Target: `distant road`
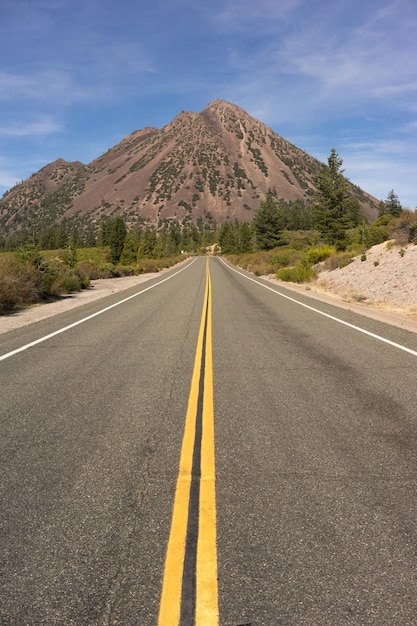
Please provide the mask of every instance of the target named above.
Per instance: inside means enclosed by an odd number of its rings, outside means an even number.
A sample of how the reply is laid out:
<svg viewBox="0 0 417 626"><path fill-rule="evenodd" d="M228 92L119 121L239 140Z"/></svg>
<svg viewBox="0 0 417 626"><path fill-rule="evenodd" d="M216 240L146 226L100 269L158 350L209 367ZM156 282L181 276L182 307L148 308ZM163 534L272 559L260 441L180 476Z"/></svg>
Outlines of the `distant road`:
<svg viewBox="0 0 417 626"><path fill-rule="evenodd" d="M345 625L417 625L417 335L308 298L235 270L218 258L200 258L128 290L0 336L1 507L0 514L0 625L187 625L208 626Z"/></svg>

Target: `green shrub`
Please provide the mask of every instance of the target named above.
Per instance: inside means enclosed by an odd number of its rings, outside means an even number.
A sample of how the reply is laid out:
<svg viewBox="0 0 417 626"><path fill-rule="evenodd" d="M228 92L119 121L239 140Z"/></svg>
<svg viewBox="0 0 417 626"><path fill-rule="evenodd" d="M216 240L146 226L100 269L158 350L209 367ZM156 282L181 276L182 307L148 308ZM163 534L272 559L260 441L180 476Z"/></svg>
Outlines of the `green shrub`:
<svg viewBox="0 0 417 626"><path fill-rule="evenodd" d="M271 257L271 263L277 266L286 267L295 262L294 257L294 252L288 249L282 250L278 249ZM297 254L295 258L298 258L299 254Z"/></svg>
<svg viewBox="0 0 417 626"><path fill-rule="evenodd" d="M82 291L82 287L80 279L76 275L72 273L62 274L57 276L51 286L49 294L51 296L60 296L66 294Z"/></svg>
<svg viewBox="0 0 417 626"><path fill-rule="evenodd" d="M118 265L114 268L115 275L119 277L123 277L135 275L135 270L132 266L120 265L122 264Z"/></svg>
<svg viewBox="0 0 417 626"><path fill-rule="evenodd" d="M280 268L295 264L301 258L301 252L291 247L279 247L266 251L259 251L250 253L236 254L229 254L225 255L233 264L238 266L251 272L258 276L271 274L275 274Z"/></svg>
<svg viewBox="0 0 417 626"><path fill-rule="evenodd" d="M113 278L117 276L115 272L115 268L114 264L110 263L102 263L97 267L98 273L98 278L102 279L103 278Z"/></svg>
<svg viewBox="0 0 417 626"><path fill-rule="evenodd" d="M288 282L302 283L309 282L317 276L317 272L307 262L299 261L294 267L288 268L283 268L278 271L276 276L280 280Z"/></svg>
<svg viewBox="0 0 417 626"><path fill-rule="evenodd" d="M336 253L336 249L334 246L330 246L325 244L314 247L309 248L306 253L306 258L309 263L313 265L322 261L323 261L332 255Z"/></svg>
<svg viewBox="0 0 417 626"><path fill-rule="evenodd" d="M364 235L364 242L367 248L380 244L387 240L388 236L388 228L386 225L382 225L372 224L366 228Z"/></svg>

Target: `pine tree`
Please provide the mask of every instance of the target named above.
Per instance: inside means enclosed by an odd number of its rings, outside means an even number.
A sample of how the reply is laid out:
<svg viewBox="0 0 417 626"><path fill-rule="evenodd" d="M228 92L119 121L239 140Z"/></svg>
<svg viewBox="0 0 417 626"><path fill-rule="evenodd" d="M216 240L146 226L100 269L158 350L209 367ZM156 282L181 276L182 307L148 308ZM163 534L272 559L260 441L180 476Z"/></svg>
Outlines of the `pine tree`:
<svg viewBox="0 0 417 626"><path fill-rule="evenodd" d="M316 227L320 230L328 243L336 245L341 249L345 247L346 229L358 226L360 219L360 213L359 200L349 191L349 182L343 175L344 170L341 168L343 161L333 148L329 157L327 166L323 165L317 179L317 190L316 201L314 205L314 219Z"/></svg>
<svg viewBox="0 0 417 626"><path fill-rule="evenodd" d="M224 222L220 228L218 239L219 244L223 254L237 254L239 251L239 233L235 223Z"/></svg>
<svg viewBox="0 0 417 626"><path fill-rule="evenodd" d="M250 224L244 221L240 226L239 233L239 253L247 253L252 251L254 235L253 230Z"/></svg>
<svg viewBox="0 0 417 626"><path fill-rule="evenodd" d="M260 249L268 250L273 248L280 244L281 240L281 232L284 227L284 217L278 203L270 193L261 204L259 208L256 212L253 219L253 224L255 231L257 244Z"/></svg>
<svg viewBox="0 0 417 626"><path fill-rule="evenodd" d="M402 207L398 197L392 189L388 194L384 204L385 209L384 213L392 215L394 217L399 217L402 212Z"/></svg>
<svg viewBox="0 0 417 626"><path fill-rule="evenodd" d="M123 217L119 216L113 222L110 234L109 249L108 258L110 263L118 263L120 259L123 250L126 237L127 231L126 225Z"/></svg>

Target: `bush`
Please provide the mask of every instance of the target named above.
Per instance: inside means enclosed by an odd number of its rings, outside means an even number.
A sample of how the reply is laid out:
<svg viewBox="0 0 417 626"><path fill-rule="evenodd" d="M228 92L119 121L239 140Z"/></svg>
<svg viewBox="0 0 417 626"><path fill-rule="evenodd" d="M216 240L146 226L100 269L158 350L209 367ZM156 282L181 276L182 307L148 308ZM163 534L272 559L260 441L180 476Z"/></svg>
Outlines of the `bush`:
<svg viewBox="0 0 417 626"><path fill-rule="evenodd" d="M45 301L62 295L80 290L89 285L89 277L81 276L74 270L62 267L59 261L53 260L47 263L37 255L27 251L20 251L15 255L0 255L0 314L8 313L16 309Z"/></svg>
<svg viewBox="0 0 417 626"><path fill-rule="evenodd" d="M114 271L116 276L121 277L131 276L136 274L135 270L132 266L128 266L119 264L115 267Z"/></svg>
<svg viewBox="0 0 417 626"><path fill-rule="evenodd" d="M115 273L115 268L114 264L110 263L102 263L97 267L97 271L98 275L97 278L101 279L106 278L112 278L117 277L117 273Z"/></svg>
<svg viewBox="0 0 417 626"><path fill-rule="evenodd" d="M317 276L317 272L307 262L299 261L294 267L290 268L283 268L278 271L276 275L278 279L284 281L289 282L302 283L309 282Z"/></svg>
<svg viewBox="0 0 417 626"><path fill-rule="evenodd" d="M88 287L90 280L94 280L99 278L99 273L97 265L96 265L90 261L84 261L77 264L76 271L77 274L82 281L88 280L86 287Z"/></svg>
<svg viewBox="0 0 417 626"><path fill-rule="evenodd" d="M332 270L345 267L353 261L354 252L343 251L345 252L338 252L332 255L325 260L323 267L324 270Z"/></svg>
<svg viewBox="0 0 417 626"><path fill-rule="evenodd" d="M154 273L159 272L160 268L161 268L160 263L157 259L150 259L142 258L140 262L139 269L138 267L139 271L138 273Z"/></svg>
<svg viewBox="0 0 417 626"><path fill-rule="evenodd" d="M410 226L409 237L409 242L412 243L417 243L417 221Z"/></svg>
<svg viewBox="0 0 417 626"><path fill-rule="evenodd" d="M289 247L279 247L272 250L247 253L236 255L225 255L233 264L253 273L258 276L271 274L275 274L280 268L295 264L301 258L301 252Z"/></svg>
<svg viewBox="0 0 417 626"><path fill-rule="evenodd" d="M274 250L274 254L271 256L270 260L274 267L275 271L281 267L286 267L295 264L300 257L301 251L290 248L283 249L278 249Z"/></svg>
<svg viewBox="0 0 417 626"><path fill-rule="evenodd" d="M163 268L170 267L187 258L182 255L153 259L142 258L139 264L127 265L116 265L105 261L107 248L99 248L77 249L77 255L70 258L68 264L67 250L55 250L41 251L34 246L29 246L14 253L6 253L0 254L0 314L8 313L14 309L37 303L69 293L79 291L88 287L91 280L95 279L134 275L142 273L157 272Z"/></svg>
<svg viewBox="0 0 417 626"><path fill-rule="evenodd" d="M389 236L395 240L395 244L400 245L405 245L411 241L414 236L414 231L416 220L416 212L406 209L402 211L400 216L392 221L389 226Z"/></svg>
<svg viewBox="0 0 417 626"><path fill-rule="evenodd" d="M251 268L251 271L257 276L266 276L272 273L270 264L266 263L258 263L256 266Z"/></svg>
<svg viewBox="0 0 417 626"><path fill-rule="evenodd" d="M387 240L388 236L388 229L386 225L381 225L373 224L366 228L364 236L364 243L367 248L380 244Z"/></svg>
<svg viewBox="0 0 417 626"><path fill-rule="evenodd" d="M323 261L332 255L336 253L336 249L334 246L330 246L325 244L314 247L309 248L306 253L306 258L309 263L313 265L322 261Z"/></svg>
<svg viewBox="0 0 417 626"><path fill-rule="evenodd" d="M57 297L62 295L76 292L80 292L82 289L82 285L79 277L72 273L69 273L65 275L65 274L57 276L51 286L49 295Z"/></svg>
<svg viewBox="0 0 417 626"><path fill-rule="evenodd" d="M3 314L29 304L33 304L42 300L43 292L44 287L40 270L26 263L21 263L15 258L2 255L0 266L0 313Z"/></svg>

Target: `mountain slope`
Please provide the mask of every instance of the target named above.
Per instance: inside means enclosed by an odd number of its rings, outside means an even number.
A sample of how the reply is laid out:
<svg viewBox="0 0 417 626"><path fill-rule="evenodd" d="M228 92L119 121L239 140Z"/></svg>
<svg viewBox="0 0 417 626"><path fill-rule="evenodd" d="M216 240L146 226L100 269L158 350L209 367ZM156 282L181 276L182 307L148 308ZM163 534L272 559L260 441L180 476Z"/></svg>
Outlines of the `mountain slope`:
<svg viewBox="0 0 417 626"><path fill-rule="evenodd" d="M124 215L127 222L148 221L157 225L163 220L182 220L213 219L220 223L232 218L249 222L265 195L271 191L287 201L309 200L315 189L314 181L320 167L319 162L287 141L237 106L221 100L215 100L199 113L182 112L161 129L147 128L133 132L104 154L87 165L58 159L9 191L0 201L0 227L3 235L30 227L37 230L75 217L79 222L96 224L103 215ZM378 201L354 186L365 215L371 219L376 217Z"/></svg>

